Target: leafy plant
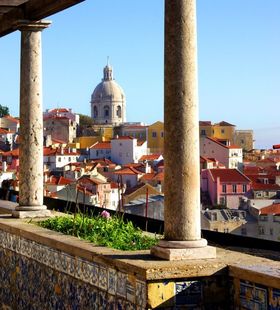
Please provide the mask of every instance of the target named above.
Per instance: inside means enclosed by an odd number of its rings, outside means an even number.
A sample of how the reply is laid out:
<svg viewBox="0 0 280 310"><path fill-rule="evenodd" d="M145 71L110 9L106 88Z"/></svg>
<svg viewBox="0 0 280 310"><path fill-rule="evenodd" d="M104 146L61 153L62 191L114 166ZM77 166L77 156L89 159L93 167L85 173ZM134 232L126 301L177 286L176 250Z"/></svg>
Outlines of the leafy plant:
<svg viewBox="0 0 280 310"><path fill-rule="evenodd" d="M96 217L89 217L79 214L74 217L67 216L50 218L39 223L40 226L69 235L73 235L85 240L87 240L97 245L106 246L121 250L142 250L151 248L151 246L156 245L158 241L156 237L153 238L148 236L143 235L141 230L133 225L132 221L125 221L121 216L104 216L100 215Z"/></svg>

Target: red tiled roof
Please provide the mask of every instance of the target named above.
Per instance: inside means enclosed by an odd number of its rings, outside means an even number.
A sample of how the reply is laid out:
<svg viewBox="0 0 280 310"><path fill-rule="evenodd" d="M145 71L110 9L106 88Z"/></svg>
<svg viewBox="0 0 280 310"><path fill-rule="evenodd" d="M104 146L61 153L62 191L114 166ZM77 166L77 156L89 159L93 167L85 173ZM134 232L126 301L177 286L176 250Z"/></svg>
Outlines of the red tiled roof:
<svg viewBox="0 0 280 310"><path fill-rule="evenodd" d="M138 140L137 143L138 146L142 146L146 141L142 140Z"/></svg>
<svg viewBox="0 0 280 310"><path fill-rule="evenodd" d="M90 148L91 149L111 149L111 142L109 141L107 142L97 142L93 144Z"/></svg>
<svg viewBox="0 0 280 310"><path fill-rule="evenodd" d="M111 165L115 166L116 164L110 160L106 158L103 158L99 159L93 159L92 162L94 163L98 163L102 166L106 166Z"/></svg>
<svg viewBox="0 0 280 310"><path fill-rule="evenodd" d="M277 145L273 145L273 149L280 149L280 144L275 144Z"/></svg>
<svg viewBox="0 0 280 310"><path fill-rule="evenodd" d="M117 136L119 137L115 136L117 137L112 138L112 140L131 140L136 139L136 138L129 136Z"/></svg>
<svg viewBox="0 0 280 310"><path fill-rule="evenodd" d="M65 178L61 176L62 177L51 176L49 181L45 183L48 184L63 185L67 185L73 183L74 181L70 179Z"/></svg>
<svg viewBox="0 0 280 310"><path fill-rule="evenodd" d="M280 186L276 184L268 184L253 182L252 185L252 189L256 191L275 191L280 190Z"/></svg>
<svg viewBox="0 0 280 310"><path fill-rule="evenodd" d="M156 174L154 178L154 180L161 181L161 183L164 179L164 172L160 172Z"/></svg>
<svg viewBox="0 0 280 310"><path fill-rule="evenodd" d="M211 126L212 125L211 121L199 121L199 126Z"/></svg>
<svg viewBox="0 0 280 310"><path fill-rule="evenodd" d="M65 155L66 156L76 156L80 154L77 151L75 152L72 151L67 148L63 148L63 154L61 148L55 148L45 147L44 150L44 156L61 156Z"/></svg>
<svg viewBox="0 0 280 310"><path fill-rule="evenodd" d="M229 123L224 121L222 121L214 125L227 126L234 126L235 128L235 125Z"/></svg>
<svg viewBox="0 0 280 310"><path fill-rule="evenodd" d="M245 183L249 183L250 181L251 180L239 171L240 170L234 169L209 169L210 174L211 174L215 181L217 181L218 176L220 178L220 182L226 182Z"/></svg>
<svg viewBox="0 0 280 310"><path fill-rule="evenodd" d="M149 181L154 179L152 178L154 178L156 174L154 173L148 173L144 174L141 178L141 180Z"/></svg>
<svg viewBox="0 0 280 310"><path fill-rule="evenodd" d="M156 160L160 158L161 154L150 154L148 155L142 155L140 159L138 160L141 161L145 161L145 160L149 161Z"/></svg>
<svg viewBox="0 0 280 310"><path fill-rule="evenodd" d="M260 213L258 214L262 215L266 215L270 214L275 215L279 215L280 213L280 204L278 203L274 204L273 204L269 206L265 207L261 209L260 208Z"/></svg>
<svg viewBox="0 0 280 310"><path fill-rule="evenodd" d="M62 113L69 112L69 109L65 108L55 108L50 110L46 113Z"/></svg>
<svg viewBox="0 0 280 310"><path fill-rule="evenodd" d="M4 152L3 151L2 156L7 156L18 157L19 155L19 148L15 149L14 149L11 151Z"/></svg>
<svg viewBox="0 0 280 310"><path fill-rule="evenodd" d="M2 128L0 128L0 134L5 134L12 133L12 132Z"/></svg>
<svg viewBox="0 0 280 310"><path fill-rule="evenodd" d="M66 144L68 143L65 141L53 138L52 139L52 143Z"/></svg>
<svg viewBox="0 0 280 310"><path fill-rule="evenodd" d="M126 168L115 171L114 173L118 175L136 175L143 174L143 172L141 172L132 167L126 167Z"/></svg>
<svg viewBox="0 0 280 310"><path fill-rule="evenodd" d="M97 185L107 183L105 182L104 182L95 178L83 177L81 177L78 181L78 182L80 185L85 184L92 184Z"/></svg>
<svg viewBox="0 0 280 310"><path fill-rule="evenodd" d="M118 183L115 182L111 182L111 189L118 189Z"/></svg>
<svg viewBox="0 0 280 310"><path fill-rule="evenodd" d="M15 123L19 124L20 121L18 121L20 120L9 115L6 115L2 117L8 119L11 121Z"/></svg>

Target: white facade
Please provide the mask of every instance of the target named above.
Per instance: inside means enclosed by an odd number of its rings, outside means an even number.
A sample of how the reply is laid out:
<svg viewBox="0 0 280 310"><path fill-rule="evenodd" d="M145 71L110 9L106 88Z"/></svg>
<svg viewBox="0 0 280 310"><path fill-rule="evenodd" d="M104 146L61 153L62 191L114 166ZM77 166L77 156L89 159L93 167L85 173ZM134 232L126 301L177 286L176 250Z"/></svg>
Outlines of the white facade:
<svg viewBox="0 0 280 310"><path fill-rule="evenodd" d="M236 168L240 170L242 169L243 161L243 157L242 148L235 147L231 146L227 146L211 138L206 137L202 137L201 139L200 148L200 155L204 157L214 158L220 162L220 163L224 164L226 168L228 168L232 169Z"/></svg>
<svg viewBox="0 0 280 310"><path fill-rule="evenodd" d="M97 142L89 148L89 159L102 159L104 158L111 159L111 144L108 142Z"/></svg>
<svg viewBox="0 0 280 310"><path fill-rule="evenodd" d="M139 160L142 156L147 154L147 143L146 141L138 145L137 140L137 139L130 137L120 137L111 140L111 160L115 163L122 165L130 163L138 163Z"/></svg>
<svg viewBox="0 0 280 310"><path fill-rule="evenodd" d="M46 165L49 169L50 170L56 170L57 168L61 168L70 163L74 163L78 161L79 156L77 153L73 153L67 154L55 153L57 154L48 154L44 155L44 165Z"/></svg>

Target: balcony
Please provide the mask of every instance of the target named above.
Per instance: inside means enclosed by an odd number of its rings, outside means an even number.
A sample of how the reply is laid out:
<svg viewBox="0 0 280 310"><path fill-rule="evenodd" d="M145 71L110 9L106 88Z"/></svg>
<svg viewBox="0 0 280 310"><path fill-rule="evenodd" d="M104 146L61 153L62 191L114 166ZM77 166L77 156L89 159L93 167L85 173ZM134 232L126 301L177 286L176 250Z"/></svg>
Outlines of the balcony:
<svg viewBox="0 0 280 310"><path fill-rule="evenodd" d="M166 181L166 218L164 230L165 235L159 246L152 251L130 252L123 252L93 245L75 238L49 231L34 225L24 218L50 216L57 213L46 209L43 202L42 171L43 164L42 147L42 125L39 120L41 113L40 65L38 44L33 45L34 41L40 43L42 30L51 22L39 20L79 2L72 0L56 1L20 0L10 1L0 0L0 37L18 29L22 32L21 63L21 117L20 198L19 205L1 201L0 234L0 299L2 308L11 309L60 309L69 308L92 309L149 309L153 308L170 309L186 308L207 309L279 309L280 284L279 261L279 252L254 248L219 245L219 239L209 243L201 237L200 220L199 188L198 123L197 115L196 56L195 1L166 0L166 17L165 103L166 113L165 118L166 134L165 139ZM170 160L180 163L171 169ZM181 141L175 140L174 132L178 133Z"/></svg>

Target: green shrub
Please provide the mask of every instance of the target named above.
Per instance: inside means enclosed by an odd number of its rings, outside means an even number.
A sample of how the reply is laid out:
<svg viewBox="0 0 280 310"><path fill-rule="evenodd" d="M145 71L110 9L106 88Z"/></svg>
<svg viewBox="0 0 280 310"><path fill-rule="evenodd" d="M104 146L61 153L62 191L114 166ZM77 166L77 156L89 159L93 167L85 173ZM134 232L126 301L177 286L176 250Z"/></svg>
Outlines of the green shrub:
<svg viewBox="0 0 280 310"><path fill-rule="evenodd" d="M47 219L38 223L42 227L69 235L73 235L91 242L97 245L106 246L121 250L140 250L149 249L158 242L158 239L143 235L141 230L135 227L131 221L124 221L122 217L117 216L113 216L109 218L105 218L101 216L93 217L89 217L79 214L74 217L66 216L61 216Z"/></svg>

